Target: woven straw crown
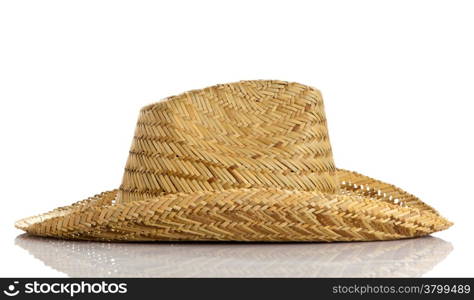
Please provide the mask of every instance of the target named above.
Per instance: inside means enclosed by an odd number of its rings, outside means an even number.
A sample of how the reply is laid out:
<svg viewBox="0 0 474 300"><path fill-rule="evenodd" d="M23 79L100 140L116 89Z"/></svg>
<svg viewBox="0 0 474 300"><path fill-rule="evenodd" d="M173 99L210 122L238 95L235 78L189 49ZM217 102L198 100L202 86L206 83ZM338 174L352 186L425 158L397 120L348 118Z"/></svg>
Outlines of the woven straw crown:
<svg viewBox="0 0 474 300"><path fill-rule="evenodd" d="M232 188L280 188L294 190L336 192L338 187L321 94L316 89L296 83L276 81L245 81L236 83L219 85L200 90L191 91L145 107L141 110L134 137L117 201L121 203L179 192L216 191Z"/></svg>

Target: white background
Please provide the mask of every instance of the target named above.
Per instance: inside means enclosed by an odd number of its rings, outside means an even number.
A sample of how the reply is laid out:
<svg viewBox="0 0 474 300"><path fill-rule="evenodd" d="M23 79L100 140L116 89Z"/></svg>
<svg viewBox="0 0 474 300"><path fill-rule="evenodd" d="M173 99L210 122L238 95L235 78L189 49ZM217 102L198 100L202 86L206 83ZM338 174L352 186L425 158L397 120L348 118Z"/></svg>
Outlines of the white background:
<svg viewBox="0 0 474 300"><path fill-rule="evenodd" d="M453 246L451 253L423 276L473 276L474 228L473 170L474 56L474 2L470 1L243 1L62 1L1 1L0 6L0 188L0 276L66 276L63 272L47 267L13 242L21 232L12 226L15 220L65 205L119 185L139 108L167 96L210 85L247 79L276 79L299 82L319 88L323 94L336 164L397 185L418 196L456 224L446 231L434 234Z"/></svg>

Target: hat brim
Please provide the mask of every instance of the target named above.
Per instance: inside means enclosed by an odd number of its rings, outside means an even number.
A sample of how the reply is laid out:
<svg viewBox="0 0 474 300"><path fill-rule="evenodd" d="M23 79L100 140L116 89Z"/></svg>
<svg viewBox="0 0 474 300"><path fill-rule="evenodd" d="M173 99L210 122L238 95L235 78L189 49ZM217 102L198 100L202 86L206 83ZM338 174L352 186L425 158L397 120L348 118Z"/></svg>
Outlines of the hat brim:
<svg viewBox="0 0 474 300"><path fill-rule="evenodd" d="M450 227L453 224L441 216L432 208L414 196L394 186L354 172L338 169L337 173L340 183L340 190L337 194L277 189L232 189L221 191L174 194L121 204L114 203L118 190L108 191L68 206L58 208L47 213L19 220L14 226L33 235L82 240L123 241L363 241L400 239L427 235Z"/></svg>

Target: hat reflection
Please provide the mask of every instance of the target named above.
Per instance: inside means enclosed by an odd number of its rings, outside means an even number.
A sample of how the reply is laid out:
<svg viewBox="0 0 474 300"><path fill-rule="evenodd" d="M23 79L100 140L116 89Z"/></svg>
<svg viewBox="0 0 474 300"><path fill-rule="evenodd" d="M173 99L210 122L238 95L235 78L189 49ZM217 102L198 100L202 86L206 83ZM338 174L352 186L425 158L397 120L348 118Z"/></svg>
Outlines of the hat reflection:
<svg viewBox="0 0 474 300"><path fill-rule="evenodd" d="M453 246L448 242L431 236L422 238L379 242L323 243L150 243L106 243L79 241L68 241L36 237L25 234L16 237L15 243L49 266L72 277L419 277L430 270L451 252Z"/></svg>

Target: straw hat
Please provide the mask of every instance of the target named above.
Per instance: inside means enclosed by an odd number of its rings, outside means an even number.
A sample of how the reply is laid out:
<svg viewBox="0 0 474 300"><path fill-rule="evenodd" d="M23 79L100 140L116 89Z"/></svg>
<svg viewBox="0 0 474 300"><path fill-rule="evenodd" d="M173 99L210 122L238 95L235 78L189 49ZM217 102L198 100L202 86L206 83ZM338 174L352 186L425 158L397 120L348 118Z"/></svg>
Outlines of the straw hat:
<svg viewBox="0 0 474 300"><path fill-rule="evenodd" d="M414 196L394 186L357 173L336 168L333 161L322 97L318 90L298 83L260 80L218 85L173 96L141 109L122 182L118 189L101 193L88 199L43 214L18 221L16 227L34 235L72 239L118 241L222 240L243 241L353 241L386 240L422 236L448 228L451 224L432 208Z"/></svg>

